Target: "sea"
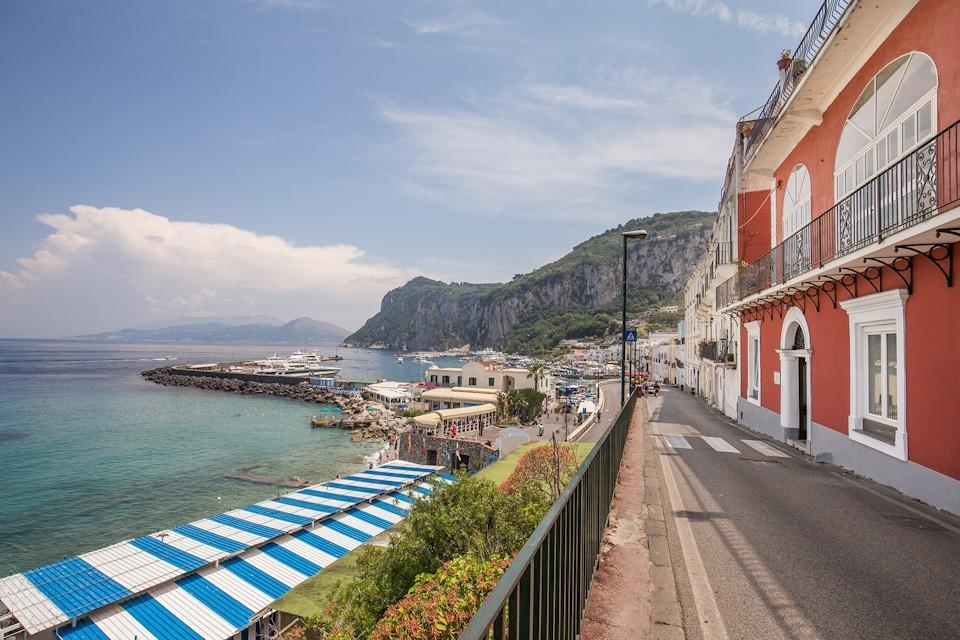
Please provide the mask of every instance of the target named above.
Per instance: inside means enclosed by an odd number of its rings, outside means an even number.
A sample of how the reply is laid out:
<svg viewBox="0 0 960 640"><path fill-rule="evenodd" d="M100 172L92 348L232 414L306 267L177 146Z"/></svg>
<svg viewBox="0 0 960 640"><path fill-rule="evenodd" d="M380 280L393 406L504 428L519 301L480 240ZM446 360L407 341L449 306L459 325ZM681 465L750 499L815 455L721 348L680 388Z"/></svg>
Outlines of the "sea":
<svg viewBox="0 0 960 640"><path fill-rule="evenodd" d="M0 575L6 575L258 501L292 490L271 483L298 478L317 483L360 469L383 445L353 442L345 431L311 428L308 420L323 407L290 399L235 394L180 387L164 387L141 379L140 372L160 366L251 359L290 354L292 347L235 345L105 344L71 341L0 340ZM400 365L392 352L303 344L303 348L342 356L340 377L357 380L389 379L403 381L421 379L427 365L408 358ZM457 359L435 359L440 366L456 363Z"/></svg>

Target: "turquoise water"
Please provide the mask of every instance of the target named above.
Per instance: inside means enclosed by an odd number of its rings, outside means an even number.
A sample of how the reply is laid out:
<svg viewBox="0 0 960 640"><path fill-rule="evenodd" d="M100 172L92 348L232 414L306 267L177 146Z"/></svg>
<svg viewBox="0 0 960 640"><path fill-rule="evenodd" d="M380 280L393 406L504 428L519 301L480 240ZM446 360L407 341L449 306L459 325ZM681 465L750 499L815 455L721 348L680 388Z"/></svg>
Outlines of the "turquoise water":
<svg viewBox="0 0 960 640"><path fill-rule="evenodd" d="M363 467L363 456L376 452L380 444L351 442L348 432L310 428L309 421L321 408L292 400L161 386L141 380L140 371L169 363L154 360L172 354L180 364L267 356L288 348L236 346L109 345L0 340L0 576L270 497L286 489L230 478L237 475L274 479L302 478L316 483ZM411 361L398 366L391 352L339 348L344 377L363 379L382 377L398 380L420 379L425 366ZM333 346L319 351L332 354Z"/></svg>

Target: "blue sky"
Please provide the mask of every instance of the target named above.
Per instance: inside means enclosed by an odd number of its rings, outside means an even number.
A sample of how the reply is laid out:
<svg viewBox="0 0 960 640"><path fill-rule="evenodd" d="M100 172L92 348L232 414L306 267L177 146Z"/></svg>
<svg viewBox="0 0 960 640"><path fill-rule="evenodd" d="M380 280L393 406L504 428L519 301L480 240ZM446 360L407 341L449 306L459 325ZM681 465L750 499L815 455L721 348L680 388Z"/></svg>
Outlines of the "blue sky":
<svg viewBox="0 0 960 640"><path fill-rule="evenodd" d="M183 2L9 0L0 4L0 141L0 336L57 336L115 328L168 317L268 313L285 319L306 314L354 328L377 309L383 292L420 273L445 280L501 281L560 256L581 240L627 219L665 210L715 207L736 118L760 105L774 85L778 52L795 46L820 2L810 0L776 3L759 0L640 0L457 2L334 0L195 0Z"/></svg>

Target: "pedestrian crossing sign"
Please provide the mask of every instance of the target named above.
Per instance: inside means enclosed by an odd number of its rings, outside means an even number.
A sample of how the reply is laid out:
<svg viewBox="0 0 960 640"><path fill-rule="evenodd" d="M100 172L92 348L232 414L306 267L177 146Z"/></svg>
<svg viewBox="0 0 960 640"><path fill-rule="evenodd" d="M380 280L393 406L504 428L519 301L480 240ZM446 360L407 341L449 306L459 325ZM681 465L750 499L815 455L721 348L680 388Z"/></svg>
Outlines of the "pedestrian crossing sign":
<svg viewBox="0 0 960 640"><path fill-rule="evenodd" d="M624 331L624 338L626 342L637 342L637 329L629 329Z"/></svg>

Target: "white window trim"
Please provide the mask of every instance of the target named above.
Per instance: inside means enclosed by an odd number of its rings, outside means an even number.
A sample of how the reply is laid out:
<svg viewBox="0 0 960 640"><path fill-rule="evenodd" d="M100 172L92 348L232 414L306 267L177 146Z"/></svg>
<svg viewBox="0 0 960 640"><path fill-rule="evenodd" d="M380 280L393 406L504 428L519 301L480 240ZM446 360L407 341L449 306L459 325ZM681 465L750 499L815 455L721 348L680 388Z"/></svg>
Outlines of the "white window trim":
<svg viewBox="0 0 960 640"><path fill-rule="evenodd" d="M811 179L809 172L805 165L801 163L795 166L791 171L784 190L784 203L781 215L781 232L782 240L786 240L810 223L812 190ZM792 199L791 190L797 190L796 181L801 178L805 179L807 192L805 201L795 201L789 209L786 202ZM787 231L788 221L792 223L789 233ZM800 222L796 222L799 217Z"/></svg>
<svg viewBox="0 0 960 640"><path fill-rule="evenodd" d="M905 305L909 295L906 289L897 289L845 301L840 303L849 318L850 386L850 413L848 419L848 437L852 440L904 461L908 460L907 435L906 369L905 354ZM897 428L894 444L887 444L862 432L862 422L866 411L865 404L866 372L863 367L865 343L861 338L864 328L893 324L897 335L897 420L883 422Z"/></svg>
<svg viewBox="0 0 960 640"><path fill-rule="evenodd" d="M912 51L890 61L880 72L871 78L870 83L875 83L878 76L884 70L899 59L920 54L929 58L937 75L936 84L926 94L905 110L901 116L876 133L871 142L859 150L852 159L840 166L835 163L833 174L834 178L835 202L839 202L873 179L885 170L918 148L929 142L930 138L921 139L917 130L917 137L909 148L903 146L901 125L909 118L913 117L918 109L929 100L931 102L932 134L935 138L938 131L938 112L937 97L939 90L939 70L931 57L922 51ZM848 168L855 167L856 163L866 153L873 154L875 172L858 184L854 177L852 189L842 194L838 187L838 179ZM894 130L898 130L898 156L892 157L887 152L887 162L882 166L878 165L876 150L879 142ZM850 121L849 113L841 132L849 125L855 127L866 136L866 132ZM875 121L875 126L881 123Z"/></svg>
<svg viewBox="0 0 960 640"><path fill-rule="evenodd" d="M760 322L758 321L744 323L747 335L747 365L746 369L747 381L747 401L757 406L761 406L762 392L762 368L760 364L762 361L761 355L760 330ZM751 374L754 361L750 353L751 345L754 338L757 342L757 373L756 377L757 383L756 389L757 393L757 397L753 399L751 386L753 377Z"/></svg>

